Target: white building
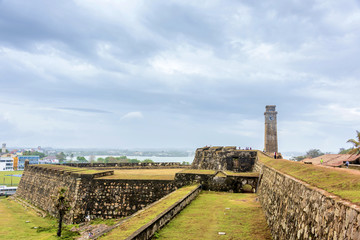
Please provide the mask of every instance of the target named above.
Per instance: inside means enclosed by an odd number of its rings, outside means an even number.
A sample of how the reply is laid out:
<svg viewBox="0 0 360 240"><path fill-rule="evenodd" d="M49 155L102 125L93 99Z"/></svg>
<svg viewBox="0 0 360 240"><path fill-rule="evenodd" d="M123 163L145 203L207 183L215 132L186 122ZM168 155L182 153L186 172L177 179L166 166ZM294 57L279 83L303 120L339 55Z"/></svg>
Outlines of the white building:
<svg viewBox="0 0 360 240"><path fill-rule="evenodd" d="M0 157L0 171L13 171L13 167L14 161L12 157Z"/></svg>

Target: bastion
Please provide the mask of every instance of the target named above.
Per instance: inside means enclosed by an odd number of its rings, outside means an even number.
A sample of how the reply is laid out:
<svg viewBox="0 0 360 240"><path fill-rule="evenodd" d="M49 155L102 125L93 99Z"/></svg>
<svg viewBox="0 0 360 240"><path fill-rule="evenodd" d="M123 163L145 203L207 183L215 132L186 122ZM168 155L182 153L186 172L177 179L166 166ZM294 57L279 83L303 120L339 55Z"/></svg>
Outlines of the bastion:
<svg viewBox="0 0 360 240"><path fill-rule="evenodd" d="M208 147L198 148L196 151L194 160L191 168L196 169L226 170L236 172L251 172L255 163L257 155L257 151L253 150L242 150L238 149L234 146L228 146L226 147Z"/></svg>
<svg viewBox="0 0 360 240"><path fill-rule="evenodd" d="M88 168L79 168L60 165L28 165L25 169L15 196L26 200L37 207L47 212L51 215L56 216L57 212L54 206L54 200L60 188L66 188L66 196L70 204L71 209L64 218L66 223L76 223L83 222L88 217L92 219L99 218L119 218L128 216L163 197L176 189L173 179L169 180L155 179L111 179L115 171L106 169L100 170Z"/></svg>
<svg viewBox="0 0 360 240"><path fill-rule="evenodd" d="M211 148L201 148L197 150L192 169L186 169L178 163L111 163L107 164L99 163L87 163L60 165L27 165L20 182L16 196L26 200L32 204L54 216L57 214L54 204L57 193L61 188L66 188L66 195L71 207L65 218L66 223L79 223L87 219L104 218L119 218L128 216L156 201L182 186L197 183L202 184L202 189L220 191L243 192L245 184L250 186L250 191L256 192L258 173L244 173L252 170L256 157L256 151L240 151L233 147L213 147ZM125 173L120 174L116 171L125 169L139 172L134 175ZM159 176L160 172L169 172L173 171L173 175ZM146 174L151 169L157 172L153 175Z"/></svg>

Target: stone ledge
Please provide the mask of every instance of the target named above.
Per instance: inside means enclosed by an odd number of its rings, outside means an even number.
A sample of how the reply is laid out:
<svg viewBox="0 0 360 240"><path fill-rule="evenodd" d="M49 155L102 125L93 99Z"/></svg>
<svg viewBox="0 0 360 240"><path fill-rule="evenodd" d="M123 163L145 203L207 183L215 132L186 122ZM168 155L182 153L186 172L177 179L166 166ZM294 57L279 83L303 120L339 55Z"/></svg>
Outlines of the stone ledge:
<svg viewBox="0 0 360 240"><path fill-rule="evenodd" d="M185 197L174 204L167 209L150 222L143 226L137 230L130 236L125 240L145 240L149 239L153 236L155 232L162 228L164 226L182 210L200 193L201 189L201 185L198 186L198 187L188 194Z"/></svg>

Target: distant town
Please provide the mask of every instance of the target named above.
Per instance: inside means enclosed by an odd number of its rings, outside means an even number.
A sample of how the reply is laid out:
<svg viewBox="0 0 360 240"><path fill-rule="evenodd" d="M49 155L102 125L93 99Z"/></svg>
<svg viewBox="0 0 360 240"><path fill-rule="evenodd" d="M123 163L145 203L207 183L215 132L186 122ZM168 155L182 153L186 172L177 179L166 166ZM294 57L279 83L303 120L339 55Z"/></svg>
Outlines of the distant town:
<svg viewBox="0 0 360 240"><path fill-rule="evenodd" d="M72 163L95 162L141 162L141 160L132 158L127 158L126 156L138 157L142 159L142 162L147 162L152 161L151 158L159 158L190 157L194 156L194 150L156 150L138 149L134 150L100 149L56 149L47 147L43 149L40 145L36 148L7 148L4 142L2 146L0 158L0 171L24 170L24 166L25 160L29 160L29 164L51 164Z"/></svg>

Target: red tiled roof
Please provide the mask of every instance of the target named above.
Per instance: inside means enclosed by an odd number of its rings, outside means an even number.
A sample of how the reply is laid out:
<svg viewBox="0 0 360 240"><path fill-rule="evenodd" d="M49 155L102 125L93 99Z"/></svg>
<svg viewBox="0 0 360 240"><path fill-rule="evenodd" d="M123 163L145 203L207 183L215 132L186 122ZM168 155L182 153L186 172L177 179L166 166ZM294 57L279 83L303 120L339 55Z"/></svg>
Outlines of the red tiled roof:
<svg viewBox="0 0 360 240"><path fill-rule="evenodd" d="M310 162L315 165L320 165L320 160L323 159L323 165L328 166L332 166L334 167L343 165L344 162L349 161L350 163L354 161L356 161L356 159L360 158L360 156L356 155L346 154L327 154L314 158L308 158L301 161L302 162Z"/></svg>

